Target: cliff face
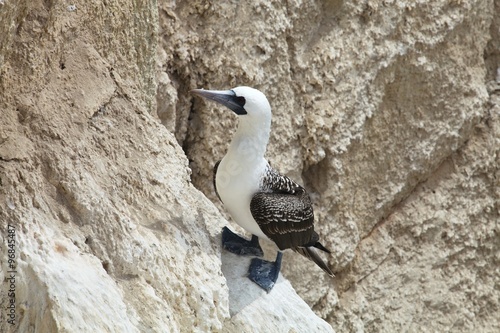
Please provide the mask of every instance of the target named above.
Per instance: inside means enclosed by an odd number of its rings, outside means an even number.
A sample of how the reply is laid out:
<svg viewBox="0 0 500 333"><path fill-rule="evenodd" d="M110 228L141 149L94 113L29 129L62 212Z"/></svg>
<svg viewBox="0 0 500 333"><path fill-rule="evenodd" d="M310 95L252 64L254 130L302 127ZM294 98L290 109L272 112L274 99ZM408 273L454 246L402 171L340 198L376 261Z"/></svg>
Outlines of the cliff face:
<svg viewBox="0 0 500 333"><path fill-rule="evenodd" d="M160 4L163 79L159 83L159 105L169 105L169 113L159 106L159 116L167 127L174 130L190 161L193 183L218 205L211 184L211 165L223 156L236 125L236 118L220 106L192 101L187 91L192 88L225 89L239 85L255 86L266 93L273 109L273 131L267 155L273 166L302 183L312 194L317 216L317 229L327 247L334 251L329 260L337 275L332 281L308 262L292 255L285 256L285 273L299 293L318 313L340 331L498 331L500 323L498 319L500 240L499 229L499 143L497 67L499 63L499 3L491 1L285 1L260 1L216 4Z"/></svg>
<svg viewBox="0 0 500 333"><path fill-rule="evenodd" d="M491 1L432 1L408 2L398 1L218 2L116 1L49 1L0 1L0 200L0 307L7 310L15 290L15 326L8 322L10 312L1 310L0 330L52 332L101 331L120 332L297 331L332 332L330 324L339 331L499 331L500 291L500 112L496 74L500 57L498 4ZM229 222L218 210L211 183L212 166L224 153L236 125L235 117L221 107L196 101L187 92L193 88L225 89L246 84L265 91L273 108L273 131L267 154L273 166L305 185L314 200L318 230L326 247L333 250L328 262L337 274L332 281L305 259L285 254L284 273L300 296L284 278L268 296L243 277L249 262L220 250L220 229ZM329 323L318 318L301 298ZM15 262L7 260L14 252Z"/></svg>
<svg viewBox="0 0 500 333"><path fill-rule="evenodd" d="M285 280L277 286L277 297L264 296L257 286L249 285L244 298L239 297L231 286L247 280L244 276L245 262L233 263L230 272L240 272L239 276L225 277L221 265L235 258L221 259L220 230L227 223L210 201L191 184L188 160L175 138L153 115L156 111L156 67L158 15L156 2L96 1L79 1L70 6L61 2L34 1L1 2L1 71L0 167L1 247L1 332L14 332L224 332L265 330L270 331L288 331L303 322L309 331L333 332L329 324L318 318ZM232 303L242 298L249 306L235 309ZM255 320L267 314L271 317L265 321Z"/></svg>

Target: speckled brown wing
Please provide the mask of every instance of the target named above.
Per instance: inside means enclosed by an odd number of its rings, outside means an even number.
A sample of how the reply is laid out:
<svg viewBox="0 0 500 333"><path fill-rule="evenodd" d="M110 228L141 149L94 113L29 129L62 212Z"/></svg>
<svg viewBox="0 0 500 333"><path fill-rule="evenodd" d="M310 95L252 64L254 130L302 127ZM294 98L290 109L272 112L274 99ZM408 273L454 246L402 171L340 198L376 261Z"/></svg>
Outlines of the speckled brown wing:
<svg viewBox="0 0 500 333"><path fill-rule="evenodd" d="M310 198L303 187L294 182L289 178L278 173L269 167L268 171L262 182L261 191L255 194L252 198L250 208L253 217L265 235L276 243L280 250L302 246L313 246L317 240L317 235L314 231L314 214Z"/></svg>
<svg viewBox="0 0 500 333"><path fill-rule="evenodd" d="M332 278L334 274L321 258L315 250L318 249L330 253L319 241L319 236L314 230L314 215L311 200L304 188L293 181L289 178L280 174L269 166L262 180L260 188L261 190L252 197L250 208L252 215L265 235L277 244L280 250L289 248L314 262Z"/></svg>
<svg viewBox="0 0 500 333"><path fill-rule="evenodd" d="M314 217L312 207L305 202L310 201L304 197L308 196L305 192L293 194L287 194L267 193L259 192L252 197L250 208L252 215L265 235L275 242L281 250L308 245L311 241L313 233L313 227Z"/></svg>

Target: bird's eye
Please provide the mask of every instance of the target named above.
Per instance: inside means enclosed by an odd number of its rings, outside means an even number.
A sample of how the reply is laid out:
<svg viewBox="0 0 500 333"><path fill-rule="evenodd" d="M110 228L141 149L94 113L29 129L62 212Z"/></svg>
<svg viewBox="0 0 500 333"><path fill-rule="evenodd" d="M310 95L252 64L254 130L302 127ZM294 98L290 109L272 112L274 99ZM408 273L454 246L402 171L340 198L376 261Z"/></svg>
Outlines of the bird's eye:
<svg viewBox="0 0 500 333"><path fill-rule="evenodd" d="M239 106L243 107L244 106L246 102L245 98L241 96L237 96L236 98L236 102L237 102Z"/></svg>

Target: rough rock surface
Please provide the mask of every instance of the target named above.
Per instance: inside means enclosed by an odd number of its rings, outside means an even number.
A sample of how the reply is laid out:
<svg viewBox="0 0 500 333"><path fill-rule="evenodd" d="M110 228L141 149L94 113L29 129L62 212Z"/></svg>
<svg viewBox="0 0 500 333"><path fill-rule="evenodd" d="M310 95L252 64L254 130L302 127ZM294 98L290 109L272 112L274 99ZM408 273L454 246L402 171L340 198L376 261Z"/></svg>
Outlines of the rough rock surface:
<svg viewBox="0 0 500 333"><path fill-rule="evenodd" d="M282 279L275 292L281 296L264 295L255 285L245 308L234 308L234 287L246 282L244 260L231 267L242 274L231 276L223 272L226 257L221 257L220 228L228 223L210 201L191 184L188 160L175 138L156 118L158 10L156 2L131 1L0 1L0 180L0 332L218 332L251 331L255 328L275 332L304 331L333 332L331 326L315 315L305 302L300 299L289 283ZM12 300L16 306L13 320L8 309ZM160 87L170 82L161 76L158 80ZM13 253L15 262L9 262L8 255ZM253 322L266 316L266 321Z"/></svg>
<svg viewBox="0 0 500 333"><path fill-rule="evenodd" d="M211 166L224 154L236 125L236 117L222 107L192 99L187 92L193 88L225 89L239 85L249 85L263 90L270 100L274 116L268 156L273 166L304 184L312 194L317 215L317 228L324 242L333 252L328 261L338 274L332 281L308 262L292 255L285 255L285 273L301 296L338 331L374 332L389 331L463 331L496 332L500 330L500 170L500 147L497 68L500 63L500 1L413 1L332 0L326 1L262 1L160 3L160 41L162 49L158 57L162 72L158 90L158 115L167 128L172 129L188 156L194 184L218 205L211 184Z"/></svg>
<svg viewBox="0 0 500 333"><path fill-rule="evenodd" d="M307 260L287 253L284 258L285 274L301 297L338 332L500 331L500 72L500 1L393 0L385 1L360 0L207 2L71 1L0 1L0 280L0 331L72 332L77 331L142 332L333 331L304 304L286 280L281 278L272 295L264 294L243 277L247 263L221 251L219 230L228 223L207 198L220 207L211 187L211 166L224 155L237 119L225 109L193 99L188 92L191 88L227 88L246 84L266 92L274 111L273 130L268 155L274 167L303 183L311 191L323 243L333 251L329 261L337 276L331 280ZM9 225L15 227L16 275L16 325L7 324L10 281L8 255Z"/></svg>

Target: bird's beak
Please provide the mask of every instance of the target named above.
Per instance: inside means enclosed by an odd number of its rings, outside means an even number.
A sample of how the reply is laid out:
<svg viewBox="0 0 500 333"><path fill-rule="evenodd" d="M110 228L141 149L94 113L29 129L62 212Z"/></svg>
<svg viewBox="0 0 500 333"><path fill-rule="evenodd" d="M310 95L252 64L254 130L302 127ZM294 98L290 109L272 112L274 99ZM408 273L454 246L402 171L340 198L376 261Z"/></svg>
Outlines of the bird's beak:
<svg viewBox="0 0 500 333"><path fill-rule="evenodd" d="M233 90L220 90L222 91L214 90L194 89L190 92L201 97L212 100L221 104L227 107L239 115L247 114L247 111L244 109L245 99L244 97L238 97Z"/></svg>

